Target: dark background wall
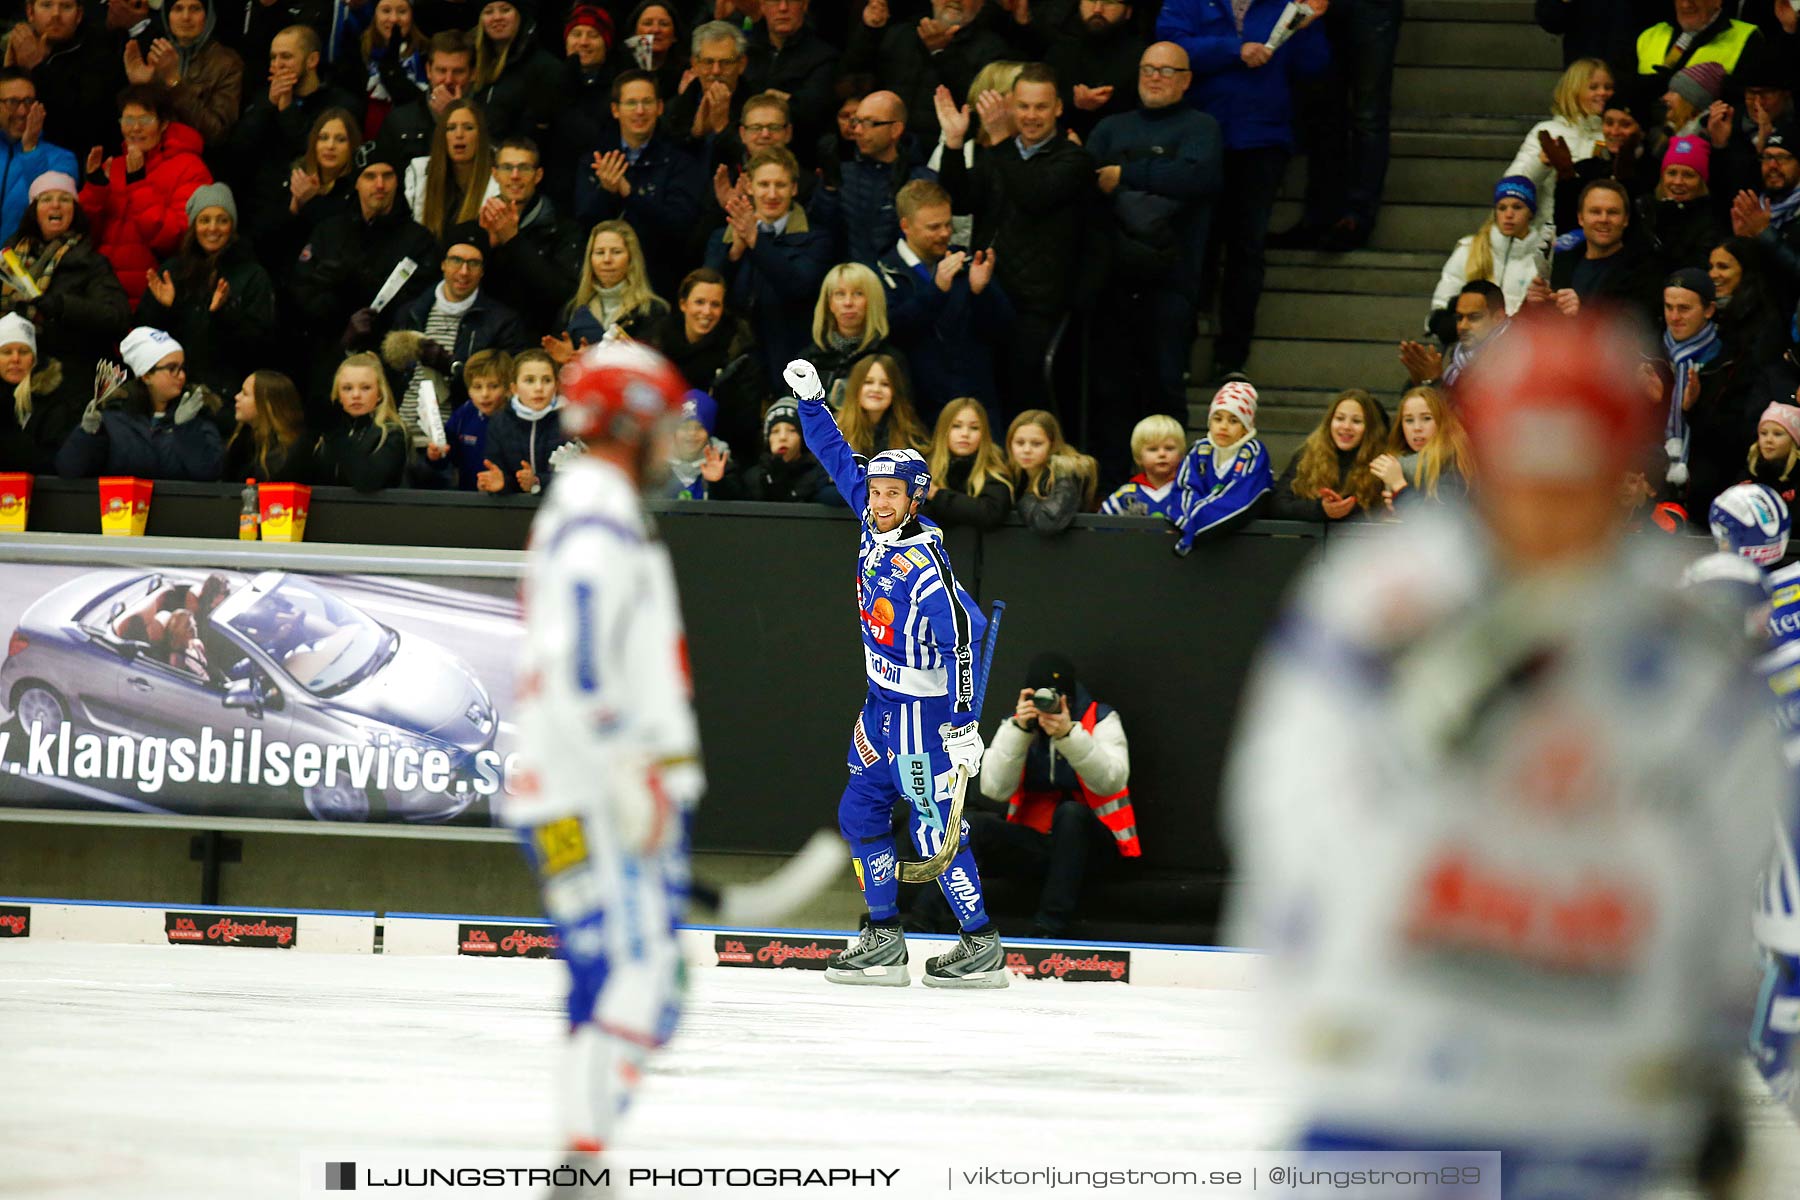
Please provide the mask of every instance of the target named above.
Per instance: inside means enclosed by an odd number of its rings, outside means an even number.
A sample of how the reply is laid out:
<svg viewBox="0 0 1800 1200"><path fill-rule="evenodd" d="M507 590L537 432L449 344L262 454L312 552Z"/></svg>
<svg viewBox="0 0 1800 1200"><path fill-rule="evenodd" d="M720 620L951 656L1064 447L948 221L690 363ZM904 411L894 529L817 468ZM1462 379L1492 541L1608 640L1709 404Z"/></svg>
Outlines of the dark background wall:
<svg viewBox="0 0 1800 1200"><path fill-rule="evenodd" d="M1267 521L1176 560L1168 527L1159 521L1084 517L1064 535L1046 539L1015 525L985 535L951 529L945 539L961 582L983 603L1008 602L981 725L987 735L1012 712L1028 659L1049 648L1069 655L1090 693L1118 708L1131 744L1133 793L1145 855L1139 863L1105 865L1095 892L1123 920L1137 913L1178 923L1209 919L1230 864L1218 830L1218 782L1246 670L1287 586L1320 540L1317 528ZM656 519L674 558L683 599L710 787L696 830L696 847L709 852L766 853L790 850L819 826L834 824L850 728L866 689L853 594L857 528L847 512L791 506L674 503L656 506ZM507 549L522 548L534 509L530 501L413 493L378 498L315 488L307 541ZM221 486L165 484L158 487L148 523L151 535L215 537L235 536L238 490ZM47 482L32 500L33 532L96 532L99 508L94 484Z"/></svg>

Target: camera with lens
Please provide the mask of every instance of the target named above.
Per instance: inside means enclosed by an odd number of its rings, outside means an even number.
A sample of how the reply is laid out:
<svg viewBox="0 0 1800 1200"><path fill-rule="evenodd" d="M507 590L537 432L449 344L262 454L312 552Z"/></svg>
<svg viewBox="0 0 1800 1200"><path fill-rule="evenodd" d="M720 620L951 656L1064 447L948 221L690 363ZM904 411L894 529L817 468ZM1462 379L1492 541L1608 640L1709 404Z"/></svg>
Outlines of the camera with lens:
<svg viewBox="0 0 1800 1200"><path fill-rule="evenodd" d="M1034 706L1042 713L1050 713L1058 711L1064 694L1056 688L1040 688L1033 692L1031 699Z"/></svg>

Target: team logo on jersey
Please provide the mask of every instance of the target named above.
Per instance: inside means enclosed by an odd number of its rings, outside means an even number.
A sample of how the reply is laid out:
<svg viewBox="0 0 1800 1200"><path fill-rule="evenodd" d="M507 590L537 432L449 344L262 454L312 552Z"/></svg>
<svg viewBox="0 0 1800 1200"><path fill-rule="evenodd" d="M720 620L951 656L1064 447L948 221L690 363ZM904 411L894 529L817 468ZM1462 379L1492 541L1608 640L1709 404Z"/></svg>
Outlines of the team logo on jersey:
<svg viewBox="0 0 1800 1200"><path fill-rule="evenodd" d="M880 598L875 601L870 614L870 619L876 624L882 626L891 626L894 619L894 610L891 601L885 598Z"/></svg>
<svg viewBox="0 0 1800 1200"><path fill-rule="evenodd" d="M894 586L894 577L884 575L877 581L877 585L884 594L891 594Z"/></svg>
<svg viewBox="0 0 1800 1200"><path fill-rule="evenodd" d="M906 551L906 557L913 562L913 564L921 568L930 566L930 559L920 550L916 548L911 548Z"/></svg>
<svg viewBox="0 0 1800 1200"><path fill-rule="evenodd" d="M897 553L890 557L890 563L902 578L908 576L914 565L903 554Z"/></svg>
<svg viewBox="0 0 1800 1200"><path fill-rule="evenodd" d="M860 714L853 726L853 746L859 759L865 767L874 765L880 761L880 757L869 741L864 730Z"/></svg>
<svg viewBox="0 0 1800 1200"><path fill-rule="evenodd" d="M892 615L892 606L886 599L877 601L876 611L862 610L861 615L865 623L865 629L872 640L879 646L892 647L895 641L894 631L891 627ZM884 622L880 619L880 605L888 605L887 618Z"/></svg>

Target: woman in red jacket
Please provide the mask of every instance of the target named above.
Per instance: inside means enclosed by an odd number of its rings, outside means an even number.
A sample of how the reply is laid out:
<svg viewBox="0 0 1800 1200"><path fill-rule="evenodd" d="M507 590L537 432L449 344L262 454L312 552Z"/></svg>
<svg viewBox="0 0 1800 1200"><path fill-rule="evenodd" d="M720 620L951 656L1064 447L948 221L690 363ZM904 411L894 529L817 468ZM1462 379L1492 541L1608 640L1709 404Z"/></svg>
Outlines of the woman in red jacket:
<svg viewBox="0 0 1800 1200"><path fill-rule="evenodd" d="M100 146L92 147L85 164L86 180L79 197L99 251L111 264L134 309L146 285L146 272L176 251L187 228L186 201L193 191L213 180L200 155L204 139L191 127L168 119L166 95L151 85L133 85L119 94L123 153L108 158Z"/></svg>

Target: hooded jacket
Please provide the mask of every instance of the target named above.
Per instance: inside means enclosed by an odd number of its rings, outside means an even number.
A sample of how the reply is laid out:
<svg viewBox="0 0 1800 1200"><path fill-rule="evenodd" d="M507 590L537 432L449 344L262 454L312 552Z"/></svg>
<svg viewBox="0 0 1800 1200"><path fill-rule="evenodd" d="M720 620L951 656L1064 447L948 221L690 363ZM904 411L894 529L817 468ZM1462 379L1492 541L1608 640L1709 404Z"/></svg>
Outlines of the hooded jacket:
<svg viewBox="0 0 1800 1200"><path fill-rule="evenodd" d="M163 4L160 21L165 35L176 45L182 60L178 83L168 93L173 116L198 130L208 148L220 146L235 125L242 107L244 62L240 54L216 40L217 0L205 0L206 19L201 35L192 46L180 47L169 27L169 4Z"/></svg>
<svg viewBox="0 0 1800 1200"><path fill-rule="evenodd" d="M56 453L79 421L87 396L78 377L66 378L60 361L49 359L29 377L30 410L23 420L18 417L15 389L0 388L0 471L48 475L56 473Z"/></svg>
<svg viewBox="0 0 1800 1200"><path fill-rule="evenodd" d="M1488 229L1488 242L1492 257L1495 280L1504 295L1507 315L1516 314L1533 279L1549 275L1549 265L1536 237L1514 238L1503 234L1496 225ZM1451 309L1463 287L1468 281L1468 263L1475 236L1471 234L1460 239L1443 267L1431 300L1431 313Z"/></svg>
<svg viewBox="0 0 1800 1200"><path fill-rule="evenodd" d="M143 171L129 175L124 153L114 154L106 166L105 183L86 181L78 195L99 250L111 264L133 307L146 289L145 273L177 250L188 225L185 208L188 197L201 186L211 183L214 178L200 155L204 145L200 134L188 125L173 121L166 125L161 141L145 155Z"/></svg>

